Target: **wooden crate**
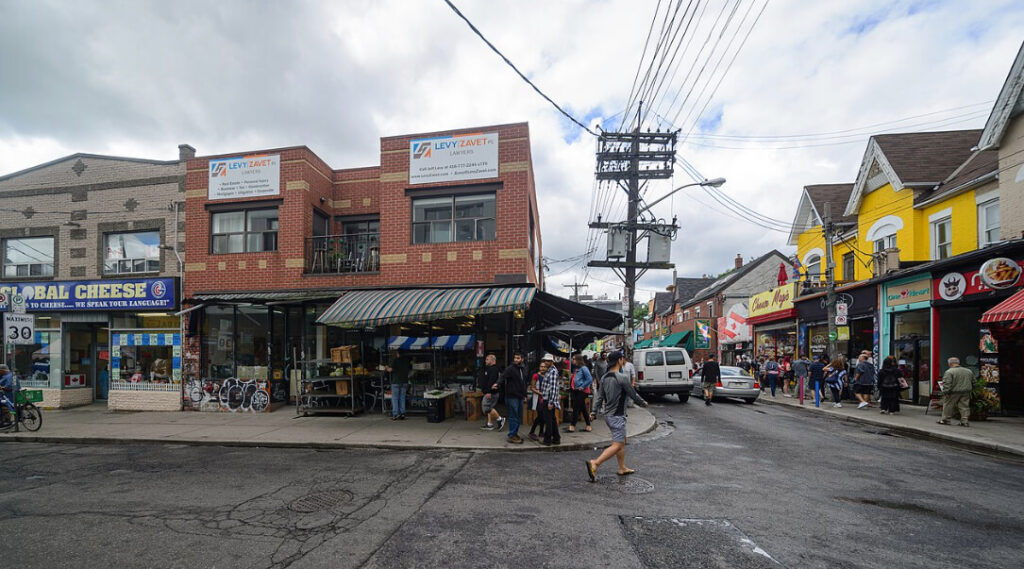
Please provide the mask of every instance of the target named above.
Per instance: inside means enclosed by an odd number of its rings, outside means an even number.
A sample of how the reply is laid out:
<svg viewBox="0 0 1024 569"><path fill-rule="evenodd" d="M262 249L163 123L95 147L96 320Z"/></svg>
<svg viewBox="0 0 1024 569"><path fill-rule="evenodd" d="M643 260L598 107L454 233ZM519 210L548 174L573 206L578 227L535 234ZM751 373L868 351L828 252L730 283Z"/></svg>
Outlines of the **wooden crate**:
<svg viewBox="0 0 1024 569"><path fill-rule="evenodd" d="M351 345L350 345L336 347L331 349L331 360L335 363L342 363L353 364L353 358L358 357L358 346Z"/></svg>

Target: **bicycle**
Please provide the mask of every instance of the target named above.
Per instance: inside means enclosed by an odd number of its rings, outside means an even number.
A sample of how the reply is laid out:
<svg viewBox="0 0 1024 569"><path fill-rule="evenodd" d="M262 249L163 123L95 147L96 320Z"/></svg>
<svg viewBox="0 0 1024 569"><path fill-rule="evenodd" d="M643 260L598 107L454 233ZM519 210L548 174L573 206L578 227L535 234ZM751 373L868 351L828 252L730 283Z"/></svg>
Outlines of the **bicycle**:
<svg viewBox="0 0 1024 569"><path fill-rule="evenodd" d="M20 423L26 430L34 432L39 430L42 425L42 415L41 411L29 398L41 400L41 391L37 390L23 390L17 391L15 407L18 413L17 421L12 421L0 429L5 430L9 430L14 428L15 424ZM5 395L0 395L0 407L5 415L10 413L6 406L9 400Z"/></svg>

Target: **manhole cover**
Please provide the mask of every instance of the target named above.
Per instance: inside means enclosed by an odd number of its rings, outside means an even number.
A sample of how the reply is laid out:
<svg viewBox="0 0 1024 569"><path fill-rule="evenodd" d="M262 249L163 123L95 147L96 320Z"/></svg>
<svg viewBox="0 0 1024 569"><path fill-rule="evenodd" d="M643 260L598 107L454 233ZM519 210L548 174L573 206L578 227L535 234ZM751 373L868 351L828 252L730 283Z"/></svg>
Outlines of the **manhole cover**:
<svg viewBox="0 0 1024 569"><path fill-rule="evenodd" d="M290 504L290 509L297 512L308 513L327 510L348 502L353 498L349 492L338 490L310 494L297 499Z"/></svg>
<svg viewBox="0 0 1024 569"><path fill-rule="evenodd" d="M634 475L628 476L616 476L613 477L603 476L598 479L603 484L611 487L623 493L630 494L643 494L652 492L655 487L652 482L639 478Z"/></svg>

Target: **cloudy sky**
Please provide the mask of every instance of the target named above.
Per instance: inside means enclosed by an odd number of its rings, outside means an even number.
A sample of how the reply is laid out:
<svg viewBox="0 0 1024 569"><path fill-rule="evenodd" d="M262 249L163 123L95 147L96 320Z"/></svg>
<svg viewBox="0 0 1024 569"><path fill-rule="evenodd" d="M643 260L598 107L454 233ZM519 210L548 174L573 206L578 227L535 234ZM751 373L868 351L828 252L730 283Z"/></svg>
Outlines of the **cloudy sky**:
<svg viewBox="0 0 1024 569"><path fill-rule="evenodd" d="M589 293L618 296L622 286L608 269L584 269L589 217L598 210L611 220L624 213L622 196L593 183L595 139L565 119L508 68L441 0L343 0L319 2L0 0L0 176L75 152L174 160L179 142L192 144L203 155L307 144L336 169L377 164L380 136L523 121L529 121L550 292L569 294L562 285L586 278ZM625 109L637 110L630 96L652 20L656 21L643 69L654 53L667 53L648 101L647 127L682 129L679 153L701 176L727 178L723 193L769 218L791 222L802 185L853 181L869 133L980 128L1020 46L1024 4L1013 0L908 1L704 0L454 0L463 13L541 89L585 124L618 129ZM788 254L786 234L738 219L702 190L688 187L652 209L660 218L678 217L682 229L672 249L679 276L715 275L730 267L737 252L747 259L777 248ZM648 273L639 283L639 301L670 283L670 272ZM693 179L679 168L674 179L646 188L648 202ZM664 49L655 50L665 13L676 17ZM594 258L603 258L603 241L596 242Z"/></svg>

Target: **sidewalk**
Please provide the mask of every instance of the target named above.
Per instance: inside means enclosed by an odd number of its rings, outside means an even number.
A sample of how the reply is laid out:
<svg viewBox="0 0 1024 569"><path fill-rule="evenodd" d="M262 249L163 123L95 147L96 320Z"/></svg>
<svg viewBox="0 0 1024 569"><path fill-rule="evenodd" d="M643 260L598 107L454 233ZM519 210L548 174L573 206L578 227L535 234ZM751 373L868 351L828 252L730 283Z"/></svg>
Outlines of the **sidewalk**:
<svg viewBox="0 0 1024 569"><path fill-rule="evenodd" d="M883 415L877 407L858 409L856 402L844 402L842 408L833 408L831 401L823 401L821 408L815 408L813 399L804 401L802 407L796 397L786 398L780 393L774 398L767 391L758 398L759 403L778 405L818 413L848 421L878 426L908 435L938 439L962 446L1024 457L1024 417L992 417L985 421L972 421L969 428L959 427L955 419L948 426L937 424L942 411L930 410L926 416L924 406L901 405L901 413L894 415Z"/></svg>
<svg viewBox="0 0 1024 569"><path fill-rule="evenodd" d="M0 433L0 442L11 441L90 444L120 444L153 443L267 447L433 449L464 449L526 451L590 449L611 444L610 433L601 418L595 422L592 433L582 432L582 423L575 434L562 432L562 445L547 447L526 438L530 425L521 426L519 432L525 443L520 445L506 443L506 429L500 432L481 430L482 421L470 422L461 417L451 418L439 423L428 423L423 415L415 415L404 421L393 421L379 414L364 414L352 418L334 415L296 417L293 407L287 406L270 413L164 412L109 412L104 403L71 409L43 411L43 426L38 432ZM627 432L630 437L655 429L655 416L643 409L633 407L628 415Z"/></svg>

